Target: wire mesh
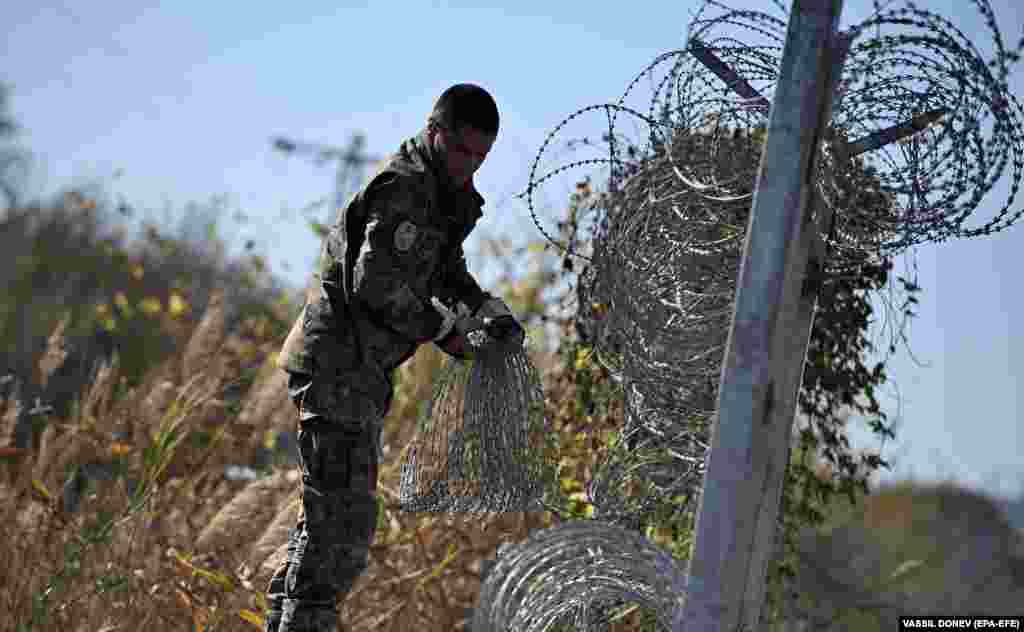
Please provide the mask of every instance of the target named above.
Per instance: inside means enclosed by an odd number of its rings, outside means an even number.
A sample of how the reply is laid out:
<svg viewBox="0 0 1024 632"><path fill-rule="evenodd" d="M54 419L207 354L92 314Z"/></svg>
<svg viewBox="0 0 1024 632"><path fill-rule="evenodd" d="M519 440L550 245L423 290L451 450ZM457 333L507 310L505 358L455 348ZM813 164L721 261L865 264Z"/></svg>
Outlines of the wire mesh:
<svg viewBox="0 0 1024 632"><path fill-rule="evenodd" d="M545 476L550 476L550 466L546 465L547 422L544 413L544 397L539 376L524 347L509 340L486 338L476 348L470 361L448 360L436 378L432 397L421 412L416 432L401 466L400 503L405 511L446 512L503 512L540 510L539 501L544 492Z"/></svg>
<svg viewBox="0 0 1024 632"><path fill-rule="evenodd" d="M625 392L624 450L611 450L586 486L595 521L565 523L522 545L515 556L499 562L484 584L478 609L479 630L540 630L554 622L556 613L590 611L591 624L608 621L608 599L634 597L657 567L654 544L625 535L648 521L660 499L684 497L691 512L702 484L719 379L732 314L740 262L771 101L786 33L787 8L777 1L769 11L736 10L713 0L702 3L689 27L686 48L661 55L633 79L618 102L583 107L560 122L544 141L532 166L524 197L539 231L569 257L584 262L577 285L577 326ZM979 49L981 33L968 38L946 18L908 3L896 8L875 3L872 16L847 31L849 45L818 166L811 183L822 202L833 209L822 273L836 276L923 242L993 234L1015 223L1024 210L1010 211L1019 187L1022 167L1022 107L1008 89L1007 76L1024 43L1013 49L1004 44L988 0L973 0L987 27L993 53L988 59ZM544 183L574 168L608 167L608 188L572 215L555 240L537 217L532 198ZM574 161L541 172L541 157L572 121L596 112L608 119L601 157ZM607 584L601 563L611 553L559 557L559 551L571 551L583 530L594 537L625 538L645 554L620 559L620 580ZM998 181L1008 175L1009 194L993 217L967 225ZM647 127L646 143L632 143L615 127L621 114ZM629 93L646 78L653 92L646 114L625 104ZM638 499L625 492L631 479L650 483L650 494ZM538 578L544 588L532 593L521 589L526 577ZM660 601L662 623L675 615L673 602ZM589 221L590 240L578 234Z"/></svg>

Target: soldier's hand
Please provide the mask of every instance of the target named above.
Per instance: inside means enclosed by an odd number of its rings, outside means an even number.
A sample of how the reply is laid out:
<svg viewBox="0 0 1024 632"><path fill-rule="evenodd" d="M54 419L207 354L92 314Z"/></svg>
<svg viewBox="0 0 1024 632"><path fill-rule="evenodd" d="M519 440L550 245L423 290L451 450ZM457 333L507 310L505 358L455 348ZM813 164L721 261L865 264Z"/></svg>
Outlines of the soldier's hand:
<svg viewBox="0 0 1024 632"><path fill-rule="evenodd" d="M470 316L469 309L461 302L455 311L449 308L436 297L432 297L431 302L443 319L442 329L433 341L448 354L458 358L465 359L472 346L480 346L479 336L485 333L485 320Z"/></svg>
<svg viewBox="0 0 1024 632"><path fill-rule="evenodd" d="M519 346L523 344L525 337L525 331L519 322L512 315L504 315L491 318L484 318L484 323L487 334L495 339L513 341Z"/></svg>

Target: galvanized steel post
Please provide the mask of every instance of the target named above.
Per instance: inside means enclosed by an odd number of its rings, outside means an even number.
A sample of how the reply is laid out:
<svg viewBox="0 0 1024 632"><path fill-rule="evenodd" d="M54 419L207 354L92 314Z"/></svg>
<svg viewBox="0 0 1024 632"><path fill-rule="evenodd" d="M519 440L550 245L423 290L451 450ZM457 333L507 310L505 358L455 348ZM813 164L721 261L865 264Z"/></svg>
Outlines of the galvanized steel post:
<svg viewBox="0 0 1024 632"><path fill-rule="evenodd" d="M835 80L841 70L845 41L837 32L843 0L794 0L747 232L737 287L736 302L721 377L718 405L696 524L686 603L677 629L689 632L732 632L758 630L768 564L774 552L776 525L789 452L789 445L816 295L803 291L808 262L814 252L820 257L822 234L829 221L825 207L814 204L813 178L815 162L827 130Z"/></svg>

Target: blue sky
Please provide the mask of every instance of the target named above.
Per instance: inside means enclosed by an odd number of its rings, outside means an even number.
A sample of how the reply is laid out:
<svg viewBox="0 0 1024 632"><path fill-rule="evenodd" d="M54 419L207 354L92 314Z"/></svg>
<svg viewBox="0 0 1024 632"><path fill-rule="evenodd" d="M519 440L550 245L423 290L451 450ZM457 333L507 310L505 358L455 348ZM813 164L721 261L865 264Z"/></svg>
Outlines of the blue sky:
<svg viewBox="0 0 1024 632"><path fill-rule="evenodd" d="M237 229L239 239L254 238L276 273L295 285L303 284L319 245L295 209L331 193L334 170L271 152L270 137L277 135L344 146L355 131L367 134L369 154L382 155L419 130L435 97L452 82L481 83L495 95L502 113L502 132L476 183L488 201L483 222L467 248L472 254L483 235L505 236L516 242L539 238L524 205L508 198L525 187L532 160L548 132L578 107L617 100L631 79L660 53L680 47L695 2L635 2L600 11L595 3L518 1L509 8L454 2L295 2L289 3L141 2L57 3L41 1L6 3L0 10L0 80L13 84L13 112L25 130L21 140L36 156L35 190L40 192L91 179L111 180L111 190L142 208L176 207L222 194L253 219ZM914 255L923 295L910 331L910 346L921 367L901 348L888 371L901 399L885 398L888 411L902 420L897 441L885 450L897 466L893 477L948 478L1007 492L1019 489L997 479L1016 478L1024 445L1017 394L1024 365L1024 342L1010 324L1024 317L1018 274L1024 269L1024 229L1015 227L995 237L924 246ZM968 34L979 29L979 20L966 1L918 3L951 18ZM1015 0L992 2L1008 43L1017 43L1024 20ZM572 184L566 179L547 188L539 201L553 208L563 204ZM596 115L568 129L561 139L600 134L604 121ZM844 23L864 16L870 2L847 0ZM470 265L486 285L494 276L470 256ZM1019 69L1010 85L1024 96ZM768 3L736 2L733 6L763 6Z"/></svg>

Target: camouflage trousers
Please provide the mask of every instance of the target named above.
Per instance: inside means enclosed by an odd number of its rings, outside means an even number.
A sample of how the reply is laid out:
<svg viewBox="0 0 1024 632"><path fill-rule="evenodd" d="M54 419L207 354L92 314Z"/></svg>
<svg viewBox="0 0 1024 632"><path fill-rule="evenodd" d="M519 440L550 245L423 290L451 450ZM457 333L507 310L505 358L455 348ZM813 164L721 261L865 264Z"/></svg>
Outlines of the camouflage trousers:
<svg viewBox="0 0 1024 632"><path fill-rule="evenodd" d="M372 401L352 402L351 398L369 399L341 384L318 380L305 375L291 374L288 386L289 392L300 413L298 443L302 473L302 513L288 541L288 556L271 578L267 590L268 613L264 632L334 632L337 619L336 600L349 591L368 565L369 548L374 537L377 518L376 490L378 465L381 457L381 422L390 402L389 397L376 403ZM359 409L365 415L362 419L340 418L330 411ZM339 403L337 398L349 398Z"/></svg>

